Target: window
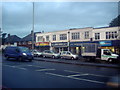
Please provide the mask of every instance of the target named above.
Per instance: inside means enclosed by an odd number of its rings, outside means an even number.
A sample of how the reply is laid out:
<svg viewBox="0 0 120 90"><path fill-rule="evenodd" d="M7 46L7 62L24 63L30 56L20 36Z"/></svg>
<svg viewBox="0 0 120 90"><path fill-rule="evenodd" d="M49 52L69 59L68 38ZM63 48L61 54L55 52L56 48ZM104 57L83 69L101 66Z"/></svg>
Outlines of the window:
<svg viewBox="0 0 120 90"><path fill-rule="evenodd" d="M60 40L67 40L67 34L60 34Z"/></svg>
<svg viewBox="0 0 120 90"><path fill-rule="evenodd" d="M49 36L46 36L46 41L49 41Z"/></svg>
<svg viewBox="0 0 120 90"><path fill-rule="evenodd" d="M72 39L80 39L80 33L78 32L74 33L72 33Z"/></svg>
<svg viewBox="0 0 120 90"><path fill-rule="evenodd" d="M37 40L39 41L43 41L43 36L38 36Z"/></svg>
<svg viewBox="0 0 120 90"><path fill-rule="evenodd" d="M103 53L105 55L111 55L110 51L106 50L104 50Z"/></svg>
<svg viewBox="0 0 120 90"><path fill-rule="evenodd" d="M53 41L56 41L56 35L53 35Z"/></svg>
<svg viewBox="0 0 120 90"><path fill-rule="evenodd" d="M113 39L117 38L117 31L112 31L114 32L106 32L106 39Z"/></svg>
<svg viewBox="0 0 120 90"><path fill-rule="evenodd" d="M99 40L100 38L100 33L95 33L95 40Z"/></svg>
<svg viewBox="0 0 120 90"><path fill-rule="evenodd" d="M89 31L86 31L85 34L85 39L89 39Z"/></svg>

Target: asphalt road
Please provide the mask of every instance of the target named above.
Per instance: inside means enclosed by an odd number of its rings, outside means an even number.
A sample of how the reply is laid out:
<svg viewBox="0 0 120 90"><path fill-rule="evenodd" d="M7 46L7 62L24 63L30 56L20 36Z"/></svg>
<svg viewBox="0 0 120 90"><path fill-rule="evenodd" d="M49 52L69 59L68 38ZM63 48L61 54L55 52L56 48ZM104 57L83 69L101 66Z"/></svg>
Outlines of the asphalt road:
<svg viewBox="0 0 120 90"><path fill-rule="evenodd" d="M41 61L36 61L34 60L31 62L26 61L22 62L17 61L13 60L9 61L3 59L2 64L2 86L5 88L111 88L107 86L106 87L106 83L109 79L111 77L118 74L118 69L106 68L98 67L80 66L69 64L56 63ZM49 57L48 59L50 59Z"/></svg>

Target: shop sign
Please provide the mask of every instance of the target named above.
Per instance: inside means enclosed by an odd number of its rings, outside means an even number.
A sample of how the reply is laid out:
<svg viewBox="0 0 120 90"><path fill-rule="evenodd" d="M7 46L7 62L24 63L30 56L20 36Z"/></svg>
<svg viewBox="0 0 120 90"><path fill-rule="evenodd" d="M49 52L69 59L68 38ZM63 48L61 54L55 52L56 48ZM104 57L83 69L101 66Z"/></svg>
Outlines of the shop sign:
<svg viewBox="0 0 120 90"><path fill-rule="evenodd" d="M59 47L60 46L64 47L68 46L67 42L58 42L56 43L51 43L51 46L55 47Z"/></svg>
<svg viewBox="0 0 120 90"><path fill-rule="evenodd" d="M81 42L72 42L71 41L70 46L81 46Z"/></svg>
<svg viewBox="0 0 120 90"><path fill-rule="evenodd" d="M87 44L92 43L96 43L96 44L100 42L94 41L95 42L89 41L85 42L70 42L70 46L73 47L79 47L85 43L89 43Z"/></svg>
<svg viewBox="0 0 120 90"><path fill-rule="evenodd" d="M100 46L111 46L112 44L112 42L110 41L101 41L99 42Z"/></svg>
<svg viewBox="0 0 120 90"><path fill-rule="evenodd" d="M49 46L49 42L38 42L37 41L36 46Z"/></svg>

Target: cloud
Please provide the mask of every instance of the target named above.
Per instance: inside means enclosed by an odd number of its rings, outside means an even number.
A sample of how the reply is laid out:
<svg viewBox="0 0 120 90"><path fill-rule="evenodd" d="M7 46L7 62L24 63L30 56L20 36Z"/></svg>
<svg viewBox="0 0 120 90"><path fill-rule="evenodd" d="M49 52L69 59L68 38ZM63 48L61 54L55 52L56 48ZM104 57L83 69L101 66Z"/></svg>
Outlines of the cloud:
<svg viewBox="0 0 120 90"><path fill-rule="evenodd" d="M80 28L82 27L86 27L91 26L89 27L103 26L108 25L110 21L118 15L118 7L117 2L35 2L35 31L43 30L45 31L62 30L76 27ZM14 3L16 2L12 2L10 3L3 3L3 9L2 13L3 23L3 29L7 32L17 34L17 35L22 37L23 36L30 32L30 30L32 30L32 9L32 2L20 2ZM21 34L20 35L20 30L23 33Z"/></svg>

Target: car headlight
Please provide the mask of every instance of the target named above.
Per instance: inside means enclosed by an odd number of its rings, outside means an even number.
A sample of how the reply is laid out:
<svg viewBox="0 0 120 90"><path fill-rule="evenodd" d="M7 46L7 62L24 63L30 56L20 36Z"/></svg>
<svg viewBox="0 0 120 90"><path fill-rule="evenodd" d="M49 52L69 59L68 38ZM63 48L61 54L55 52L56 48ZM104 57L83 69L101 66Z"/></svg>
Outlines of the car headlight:
<svg viewBox="0 0 120 90"><path fill-rule="evenodd" d="M22 54L26 56L28 54L24 53Z"/></svg>

